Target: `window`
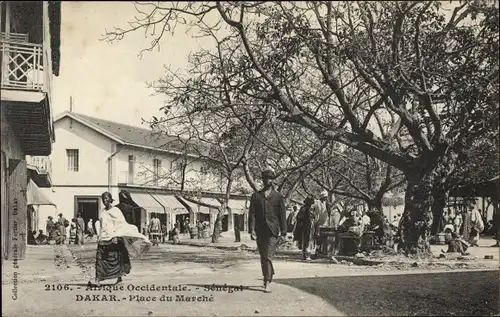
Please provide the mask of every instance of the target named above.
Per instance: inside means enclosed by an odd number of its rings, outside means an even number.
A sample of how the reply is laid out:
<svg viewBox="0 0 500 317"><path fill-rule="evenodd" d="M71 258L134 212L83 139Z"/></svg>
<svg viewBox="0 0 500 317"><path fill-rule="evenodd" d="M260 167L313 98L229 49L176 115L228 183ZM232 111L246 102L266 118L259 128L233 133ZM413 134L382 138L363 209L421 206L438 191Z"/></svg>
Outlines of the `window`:
<svg viewBox="0 0 500 317"><path fill-rule="evenodd" d="M129 155L128 158L128 183L130 184L134 184L135 166L135 156L133 155Z"/></svg>
<svg viewBox="0 0 500 317"><path fill-rule="evenodd" d="M161 170L161 160L157 159L154 159L153 162L153 167L154 179L153 181L155 186L158 186L158 181L160 176Z"/></svg>
<svg viewBox="0 0 500 317"><path fill-rule="evenodd" d="M77 149L67 149L66 152L67 152L68 170L69 171L79 172L79 150Z"/></svg>

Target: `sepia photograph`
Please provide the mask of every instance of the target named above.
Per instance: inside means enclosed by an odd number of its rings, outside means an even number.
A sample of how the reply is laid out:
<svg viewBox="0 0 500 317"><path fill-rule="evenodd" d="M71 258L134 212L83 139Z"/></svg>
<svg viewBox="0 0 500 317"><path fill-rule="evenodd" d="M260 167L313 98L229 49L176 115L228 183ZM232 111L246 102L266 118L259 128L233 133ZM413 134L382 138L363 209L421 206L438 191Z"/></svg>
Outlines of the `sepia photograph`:
<svg viewBox="0 0 500 317"><path fill-rule="evenodd" d="M429 1L0 1L1 218L2 308L3 316L382 316L500 316L499 0L449 0Z"/></svg>

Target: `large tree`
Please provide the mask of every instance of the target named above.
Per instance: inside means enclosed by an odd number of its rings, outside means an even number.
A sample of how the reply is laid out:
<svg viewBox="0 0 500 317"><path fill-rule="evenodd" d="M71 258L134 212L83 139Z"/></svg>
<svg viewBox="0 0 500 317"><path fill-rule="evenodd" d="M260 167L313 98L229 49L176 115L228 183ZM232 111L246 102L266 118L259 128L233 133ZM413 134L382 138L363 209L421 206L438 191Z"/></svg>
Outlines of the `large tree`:
<svg viewBox="0 0 500 317"><path fill-rule="evenodd" d="M382 213L384 195L396 189L404 184L405 179L401 172L389 165L351 148L348 148L343 151L332 151L330 164L324 164L311 174L308 179L310 185L312 181L328 192L331 198L334 194L349 197L365 202L369 210Z"/></svg>
<svg viewBox="0 0 500 317"><path fill-rule="evenodd" d="M362 2L196 2L141 4L141 14L128 30L118 29L106 35L109 40L119 39L129 32L145 28L154 32L153 48L166 31L175 31L175 25L186 24L203 37L218 32L225 39L230 75L216 80L237 98L262 103L261 110L271 105L280 113L279 118L305 127L322 139L338 142L369 155L402 171L407 179L403 228L404 248L408 253L430 252L425 238L430 226L433 185L441 175L442 165L453 149L464 145L464 139L479 139L498 122L498 9L493 1L461 1L446 10L440 1Z"/></svg>

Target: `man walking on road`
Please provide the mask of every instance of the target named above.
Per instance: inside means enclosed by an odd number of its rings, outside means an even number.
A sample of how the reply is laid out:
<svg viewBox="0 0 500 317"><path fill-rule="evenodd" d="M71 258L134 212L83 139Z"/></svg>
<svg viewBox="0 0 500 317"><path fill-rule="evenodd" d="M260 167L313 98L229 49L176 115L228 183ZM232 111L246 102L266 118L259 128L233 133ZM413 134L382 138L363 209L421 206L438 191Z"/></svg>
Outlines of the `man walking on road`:
<svg viewBox="0 0 500 317"><path fill-rule="evenodd" d="M274 274L274 270L272 260L276 251L278 244L283 241L283 237L286 236L286 211L283 196L275 190L272 180L276 178L273 170L267 169L262 173L263 187L260 191L254 193L251 198L250 202L249 213L250 222L249 231L253 238L256 239L259 252L264 284L264 292L269 293L271 292L270 284Z"/></svg>

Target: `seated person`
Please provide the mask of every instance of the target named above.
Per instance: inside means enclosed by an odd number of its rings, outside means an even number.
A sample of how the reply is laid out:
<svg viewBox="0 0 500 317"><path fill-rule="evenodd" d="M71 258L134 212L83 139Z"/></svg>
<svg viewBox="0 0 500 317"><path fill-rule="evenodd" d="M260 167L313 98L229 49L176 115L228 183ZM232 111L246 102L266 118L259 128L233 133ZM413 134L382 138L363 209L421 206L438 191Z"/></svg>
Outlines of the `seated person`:
<svg viewBox="0 0 500 317"><path fill-rule="evenodd" d="M452 238L448 243L448 249L445 253L459 253L462 255L468 255L470 254L466 252L469 246L469 244L465 241L455 232L452 233Z"/></svg>
<svg viewBox="0 0 500 317"><path fill-rule="evenodd" d="M53 229L53 239L57 245L63 244L64 240L64 236L62 234L59 229L55 229L54 231Z"/></svg>
<svg viewBox="0 0 500 317"><path fill-rule="evenodd" d="M176 244L180 242L179 236L180 232L179 225L177 222L174 226L174 227L170 232L170 240L173 241L174 244Z"/></svg>
<svg viewBox="0 0 500 317"><path fill-rule="evenodd" d="M48 236L43 233L43 230L39 230L39 232L35 239L36 244L39 245L43 245L48 243Z"/></svg>
<svg viewBox="0 0 500 317"><path fill-rule="evenodd" d="M27 239L27 243L30 245L35 245L36 243L35 239L36 231L34 231L28 230Z"/></svg>

